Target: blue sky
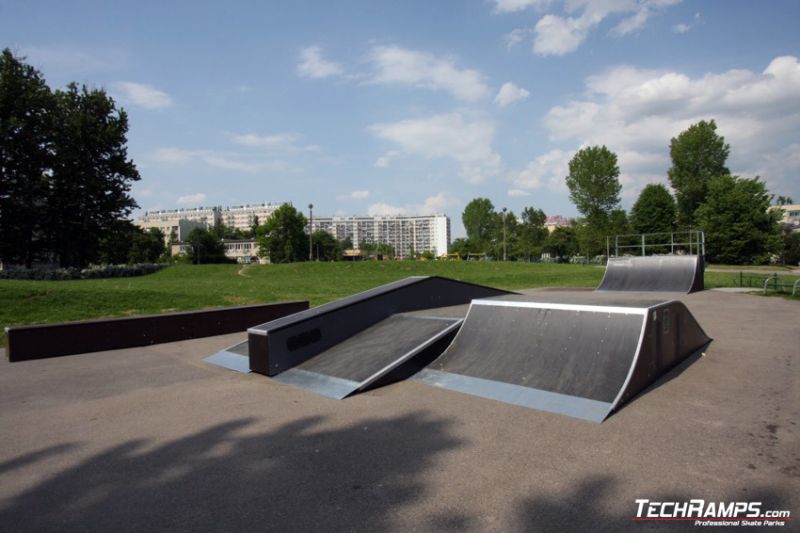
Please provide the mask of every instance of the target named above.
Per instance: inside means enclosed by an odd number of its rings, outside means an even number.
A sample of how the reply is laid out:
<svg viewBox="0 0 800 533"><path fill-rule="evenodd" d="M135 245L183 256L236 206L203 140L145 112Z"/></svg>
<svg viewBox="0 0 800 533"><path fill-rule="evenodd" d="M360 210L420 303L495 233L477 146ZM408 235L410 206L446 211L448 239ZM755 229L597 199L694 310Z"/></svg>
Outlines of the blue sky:
<svg viewBox="0 0 800 533"><path fill-rule="evenodd" d="M666 181L669 139L696 121L713 118L731 146L730 169L741 176L761 175L772 192L800 199L800 36L800 1L572 0L257 2L0 2L0 44L28 57L54 87L74 80L105 89L130 113L129 149L143 177L132 192L143 209L290 201L300 208L313 201L317 214L446 213L453 219L454 237L463 234L459 216L468 200L481 195L515 212L532 205L550 214L577 215L563 183L569 159L582 145L605 144L619 155L624 207L629 208L644 184Z"/></svg>

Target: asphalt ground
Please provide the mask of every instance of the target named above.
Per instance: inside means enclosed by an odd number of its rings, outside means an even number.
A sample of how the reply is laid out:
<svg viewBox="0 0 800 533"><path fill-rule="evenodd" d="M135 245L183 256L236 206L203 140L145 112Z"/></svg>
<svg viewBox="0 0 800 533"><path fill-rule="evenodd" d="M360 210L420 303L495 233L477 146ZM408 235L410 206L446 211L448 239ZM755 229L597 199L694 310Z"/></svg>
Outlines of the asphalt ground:
<svg viewBox="0 0 800 533"><path fill-rule="evenodd" d="M0 531L506 531L697 531L693 521L635 521L638 499L684 502L689 500L762 502L761 510L790 510L794 518L780 530L796 530L800 504L800 306L785 299L706 291L680 297L714 340L705 355L673 371L601 424L509 405L406 381L338 401L280 384L260 375L236 373L204 363L203 358L244 338L243 334L12 364L0 362Z"/></svg>

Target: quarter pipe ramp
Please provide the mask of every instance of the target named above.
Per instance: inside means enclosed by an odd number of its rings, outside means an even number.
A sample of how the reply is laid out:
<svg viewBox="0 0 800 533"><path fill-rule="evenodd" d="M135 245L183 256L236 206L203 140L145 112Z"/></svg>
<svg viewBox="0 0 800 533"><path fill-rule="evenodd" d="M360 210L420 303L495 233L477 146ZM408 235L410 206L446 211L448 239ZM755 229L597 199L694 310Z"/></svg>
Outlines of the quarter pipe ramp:
<svg viewBox="0 0 800 533"><path fill-rule="evenodd" d="M597 290L604 291L682 292L689 293L704 290L704 274L703 265L704 259L702 255L665 255L663 256L646 256L609 258L603 280Z"/></svg>
<svg viewBox="0 0 800 533"><path fill-rule="evenodd" d="M442 355L413 378L429 385L510 403L599 422L680 362L704 349L710 340L685 306L677 301L651 301L614 299L614 305L595 305L532 301L520 298L473 300L463 325L452 343Z"/></svg>

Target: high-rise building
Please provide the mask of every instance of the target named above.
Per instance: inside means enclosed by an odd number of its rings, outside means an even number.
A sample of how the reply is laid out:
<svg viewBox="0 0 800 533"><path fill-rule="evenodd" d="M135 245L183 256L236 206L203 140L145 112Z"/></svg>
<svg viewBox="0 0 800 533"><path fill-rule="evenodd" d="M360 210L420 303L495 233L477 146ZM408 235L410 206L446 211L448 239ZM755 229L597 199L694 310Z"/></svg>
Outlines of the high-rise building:
<svg viewBox="0 0 800 533"><path fill-rule="evenodd" d="M406 257L410 255L413 249L414 253L430 252L437 256L447 254L450 241L450 220L446 215L407 216L390 216L314 217L312 231L324 230L332 234L336 239L341 240L350 237L356 250L362 242L376 245L385 244L392 246L397 256Z"/></svg>
<svg viewBox="0 0 800 533"><path fill-rule="evenodd" d="M262 203L264 204L247 205L227 207L220 209L220 220L225 226L243 230L249 230L257 220L259 224L265 223L275 210L280 207L283 203Z"/></svg>

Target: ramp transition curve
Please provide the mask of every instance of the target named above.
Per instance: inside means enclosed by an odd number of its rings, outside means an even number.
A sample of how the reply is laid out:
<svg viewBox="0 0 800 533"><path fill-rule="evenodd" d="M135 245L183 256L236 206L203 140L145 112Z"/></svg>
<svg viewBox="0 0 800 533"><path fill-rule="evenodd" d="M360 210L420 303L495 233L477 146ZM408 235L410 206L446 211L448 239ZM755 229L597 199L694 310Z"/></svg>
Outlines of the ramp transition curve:
<svg viewBox="0 0 800 533"><path fill-rule="evenodd" d="M621 301L618 297L613 305L593 305L529 301L521 298L504 297L499 299L473 301L463 324L452 343L440 357L413 378L430 385L514 404L599 422L680 362L705 349L710 340L685 306L677 301L659 302Z"/></svg>
<svg viewBox="0 0 800 533"><path fill-rule="evenodd" d="M597 290L604 291L679 292L688 293L704 290L704 259L702 255L664 255L662 256L646 256L609 258L603 280Z"/></svg>

